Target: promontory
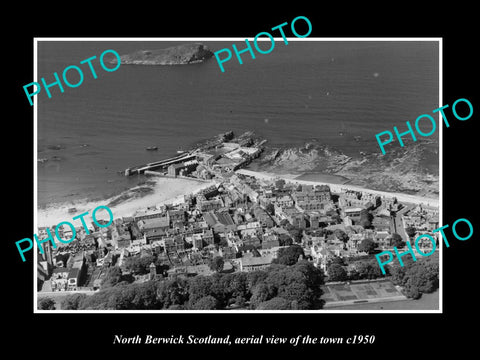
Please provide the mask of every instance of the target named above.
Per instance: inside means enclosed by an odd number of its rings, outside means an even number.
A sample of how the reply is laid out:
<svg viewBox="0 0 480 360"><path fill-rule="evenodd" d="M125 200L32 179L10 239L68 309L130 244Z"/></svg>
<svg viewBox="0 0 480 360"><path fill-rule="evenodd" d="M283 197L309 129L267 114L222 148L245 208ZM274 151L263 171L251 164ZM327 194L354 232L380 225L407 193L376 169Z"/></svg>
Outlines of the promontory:
<svg viewBox="0 0 480 360"><path fill-rule="evenodd" d="M193 43L191 44L184 44L156 50L140 50L130 54L121 55L121 64L138 65L179 65L197 63L203 62L213 56L213 53L204 45L200 43Z"/></svg>

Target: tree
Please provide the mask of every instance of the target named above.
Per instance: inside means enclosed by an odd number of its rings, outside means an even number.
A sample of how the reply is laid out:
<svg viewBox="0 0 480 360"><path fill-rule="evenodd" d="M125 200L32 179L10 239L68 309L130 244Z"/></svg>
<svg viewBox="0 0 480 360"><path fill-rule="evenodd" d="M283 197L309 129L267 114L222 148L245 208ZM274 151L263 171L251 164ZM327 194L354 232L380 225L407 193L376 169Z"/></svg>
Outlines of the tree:
<svg viewBox="0 0 480 360"><path fill-rule="evenodd" d="M55 301L51 298L47 297L43 297L37 301L37 308L40 310L55 310Z"/></svg>
<svg viewBox="0 0 480 360"><path fill-rule="evenodd" d="M403 241L402 237L397 233L393 233L391 237L392 241L392 246L393 246L400 249L404 247L406 245L405 241Z"/></svg>
<svg viewBox="0 0 480 360"><path fill-rule="evenodd" d="M295 242L300 243L303 237L303 230L297 227L292 227L292 228L288 230L292 238Z"/></svg>
<svg viewBox="0 0 480 360"><path fill-rule="evenodd" d="M262 289L263 293L272 294L268 297L281 297L290 302L295 301L295 309L320 309L323 305L323 300L320 298L323 293L321 286L324 283L322 271L313 266L310 262L303 260L291 266L276 264L270 266L267 270L268 275L264 282L267 287Z"/></svg>
<svg viewBox="0 0 480 360"><path fill-rule="evenodd" d="M411 226L410 226L405 229L406 234L410 237L408 238L410 238L414 237L416 233L416 231L415 227Z"/></svg>
<svg viewBox="0 0 480 360"><path fill-rule="evenodd" d="M263 282L258 284L253 287L251 292L252 294L250 298L250 307L254 309L256 309L260 303L264 302L271 298L274 295L270 288Z"/></svg>
<svg viewBox="0 0 480 360"><path fill-rule="evenodd" d="M151 255L146 255L148 256L138 256L130 257L125 260L125 268L130 271L138 275L141 275L149 273L150 271L149 267L152 262L155 262L155 256Z"/></svg>
<svg viewBox="0 0 480 360"><path fill-rule="evenodd" d="M348 279L348 276L346 271L343 266L334 263L327 268L328 276L329 281L344 281Z"/></svg>
<svg viewBox="0 0 480 360"><path fill-rule="evenodd" d="M172 306L176 305L179 306L183 306L187 302L188 298L188 285L185 279L180 278L176 278L159 282L157 286L157 300L163 309L168 309Z"/></svg>
<svg viewBox="0 0 480 360"><path fill-rule="evenodd" d="M394 274L393 279L395 283L403 287L406 296L417 300L424 293L431 293L438 289L439 283L439 264L438 255L435 254L430 257L416 262L411 261L405 262L403 268L398 265L391 267L391 272Z"/></svg>
<svg viewBox="0 0 480 360"><path fill-rule="evenodd" d="M217 309L218 302L216 298L210 295L203 297L193 304L192 309L197 310L212 310Z"/></svg>
<svg viewBox="0 0 480 360"><path fill-rule="evenodd" d="M296 264L300 256L304 257L305 255L302 247L298 245L292 245L287 248L281 248L279 249L277 258L273 260L273 263L277 264L290 265Z"/></svg>
<svg viewBox="0 0 480 360"><path fill-rule="evenodd" d="M358 247L358 250L362 252L365 252L369 254L372 254L375 250L377 246L377 245L373 240L369 239L365 239L363 240L362 240Z"/></svg>
<svg viewBox="0 0 480 360"><path fill-rule="evenodd" d="M75 294L69 295L62 300L61 305L61 309L64 310L75 310L79 309L81 304L85 299L88 295L81 293L77 293L79 294Z"/></svg>
<svg viewBox="0 0 480 360"><path fill-rule="evenodd" d="M281 297L275 297L267 301L261 302L256 309L259 310L287 310L291 309L291 302Z"/></svg>
<svg viewBox="0 0 480 360"><path fill-rule="evenodd" d="M243 305L247 300L250 297L247 273L243 272L236 272L238 273L223 274L218 277L218 281L223 289L223 293L222 296L225 300L225 305L229 305L233 303L239 305ZM217 300L220 298L214 294Z"/></svg>
<svg viewBox="0 0 480 360"><path fill-rule="evenodd" d="M123 279L122 275L122 271L118 266L114 266L109 268L108 269L103 280L102 281L102 287L107 287L114 286L121 282Z"/></svg>
<svg viewBox="0 0 480 360"><path fill-rule="evenodd" d="M224 261L223 257L219 256L215 256L214 258L210 260L209 267L212 271L219 272L221 272L223 269L224 265Z"/></svg>
<svg viewBox="0 0 480 360"><path fill-rule="evenodd" d="M342 230L340 229L336 229L334 232L334 234L337 238L338 239L344 242L344 243L348 242L349 238L347 234Z"/></svg>
<svg viewBox="0 0 480 360"><path fill-rule="evenodd" d="M357 272L358 272L358 277L361 279L375 279L384 276L379 266L377 261L373 260L369 260L371 261L359 261L355 263L355 267ZM387 267L386 266L385 271L388 276L389 273L389 268Z"/></svg>
<svg viewBox="0 0 480 360"><path fill-rule="evenodd" d="M266 210L268 214L273 215L274 215L275 211L275 208L273 204L269 202L265 207L265 211Z"/></svg>
<svg viewBox="0 0 480 360"><path fill-rule="evenodd" d="M282 246L289 246L293 244L293 240L292 239L289 235L283 233L279 235L278 238L281 247Z"/></svg>
<svg viewBox="0 0 480 360"><path fill-rule="evenodd" d="M362 212L360 216L359 223L361 226L367 229L372 227L372 225L371 223L373 219L373 215L368 211L364 211L366 212Z"/></svg>
<svg viewBox="0 0 480 360"><path fill-rule="evenodd" d="M334 256L330 261L330 265L335 264L342 266L346 266L346 264L344 258L339 256Z"/></svg>
<svg viewBox="0 0 480 360"><path fill-rule="evenodd" d="M213 276L207 276L199 275L192 278L188 279L188 292L189 304L192 305L196 303L200 299L209 295L212 295Z"/></svg>

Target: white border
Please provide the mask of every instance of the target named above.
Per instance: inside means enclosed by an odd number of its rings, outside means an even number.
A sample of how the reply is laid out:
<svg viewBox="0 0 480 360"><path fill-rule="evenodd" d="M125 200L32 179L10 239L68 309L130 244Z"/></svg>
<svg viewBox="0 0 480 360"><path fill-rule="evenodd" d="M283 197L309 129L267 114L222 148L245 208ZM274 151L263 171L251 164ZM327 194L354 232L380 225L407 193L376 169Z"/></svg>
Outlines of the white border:
<svg viewBox="0 0 480 360"><path fill-rule="evenodd" d="M173 313L182 314L189 314L193 313L200 314L273 314L335 314L368 313L382 314L399 313L430 313L439 314L443 313L443 242L439 241L440 250L439 305L439 310L332 310L325 309L315 310L53 310L37 310L37 251L35 246L33 259L34 293L33 314L58 314L62 313L79 314L100 314L104 313L117 314L135 313L140 314L169 314ZM75 37L71 38L59 37L33 38L34 56L34 82L38 82L38 41L93 41L97 42L106 41L110 42L119 41L143 41L147 42L164 41L200 41L204 42L215 41L254 41L253 37L248 38L242 37L216 37L208 38L174 37L170 38L128 37L119 38L97 37ZM350 41L354 42L363 41L418 41L439 42L439 107L443 106L443 38L439 37L368 37L364 38L346 37L319 38L311 37L304 38L288 38L287 41L317 41L328 42L332 41L343 42ZM441 116L439 112L439 221L439 226L443 226L443 129ZM34 101L34 207L34 233L36 233L38 201L37 196L37 122L38 118L37 111L37 101ZM283 41L282 37L275 37L274 41ZM259 38L260 41L270 41L266 38Z"/></svg>

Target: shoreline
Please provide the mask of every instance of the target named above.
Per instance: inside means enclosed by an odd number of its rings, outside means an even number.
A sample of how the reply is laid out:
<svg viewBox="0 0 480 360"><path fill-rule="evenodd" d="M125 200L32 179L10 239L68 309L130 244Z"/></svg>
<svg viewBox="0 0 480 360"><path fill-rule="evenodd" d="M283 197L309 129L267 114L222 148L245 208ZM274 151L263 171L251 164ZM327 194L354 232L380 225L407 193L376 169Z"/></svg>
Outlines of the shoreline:
<svg viewBox="0 0 480 360"><path fill-rule="evenodd" d="M384 197L396 197L399 201L409 203L420 204L438 208L439 206L439 199L431 198L394 192L389 192L369 189L351 185L318 181L304 180L297 179L302 175L284 174L278 174L265 172L261 172L243 169L238 169L236 173L254 177L265 180L282 179L288 182L292 182L305 185L328 185L333 192L340 192L344 189L353 191L366 192L378 195Z"/></svg>
<svg viewBox="0 0 480 360"><path fill-rule="evenodd" d="M196 193L202 189L215 184L215 181L207 182L200 182L193 179L158 177L152 177L153 185L138 185L113 197L107 199L101 200L79 199L75 201L67 203L58 203L49 205L45 208L36 208L36 228L44 226L49 227L56 225L63 221L71 221L72 218L87 211L90 213L84 219L91 222L91 213L98 205L105 205L109 207L114 215L114 219L122 217L133 216L136 212L167 204L174 204L183 201L184 195ZM104 211L100 211L95 215L99 219L103 219L108 220L108 214ZM70 213L69 208L76 208L75 213Z"/></svg>

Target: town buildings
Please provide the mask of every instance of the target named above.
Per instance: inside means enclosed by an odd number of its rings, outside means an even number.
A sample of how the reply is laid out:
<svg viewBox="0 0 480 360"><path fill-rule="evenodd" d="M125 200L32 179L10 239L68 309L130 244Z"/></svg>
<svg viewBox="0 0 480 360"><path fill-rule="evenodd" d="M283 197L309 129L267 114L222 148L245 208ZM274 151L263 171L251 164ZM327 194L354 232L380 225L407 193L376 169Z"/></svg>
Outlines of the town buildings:
<svg viewBox="0 0 480 360"><path fill-rule="evenodd" d="M367 255L360 250L363 241L373 241L379 250L392 248L392 236L394 231L392 211L397 211L401 228L413 227L416 234L429 233L437 239L438 235L430 232L438 226L438 209L399 203L396 199L385 199L365 191L340 190L334 193L328 185L300 185L293 182L261 180L232 172L261 151L245 142L239 143L231 142L220 144L199 154L196 161L170 165L167 172L171 176L185 176L189 174L202 174L200 178L215 178L215 184L194 195L185 193L184 201L175 205L165 205L140 211L129 217L118 218L109 228L99 229L89 224L93 231L88 236L79 229L76 240L55 250L46 246L45 253L39 256L38 275L40 282L53 291L69 291L81 289L100 290L108 268L118 266L125 272L129 271L125 266L129 258L155 255L156 261L145 276L137 276L136 281L146 281L151 278L162 279L163 273L156 270L158 266L168 266L167 277L209 273L208 264L214 256L221 256L232 271L252 271L266 269L278 255L278 249L293 244L302 246L306 259L328 274L329 263L336 257L351 258ZM428 240L418 243L425 252L433 245ZM411 241L403 230L400 235L404 241ZM370 223L361 221L367 213L371 219ZM47 234L40 228L38 234ZM63 259L53 260L61 255ZM62 234L67 238L72 234Z"/></svg>

